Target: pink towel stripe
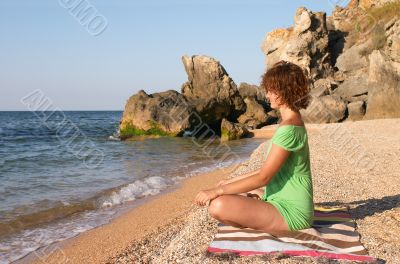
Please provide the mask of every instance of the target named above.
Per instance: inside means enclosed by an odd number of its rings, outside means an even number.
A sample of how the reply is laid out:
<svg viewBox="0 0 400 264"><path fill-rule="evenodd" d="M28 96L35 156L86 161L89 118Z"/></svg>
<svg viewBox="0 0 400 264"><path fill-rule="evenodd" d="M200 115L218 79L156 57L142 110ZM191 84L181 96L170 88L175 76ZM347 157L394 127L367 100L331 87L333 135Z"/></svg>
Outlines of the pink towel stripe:
<svg viewBox="0 0 400 264"><path fill-rule="evenodd" d="M374 257L361 255L346 254L342 254L325 252L310 250L303 250L299 251L291 250L282 251L268 252L246 251L235 250L229 249L223 249L211 247L208 247L208 252L216 252L214 253L223 252L231 252L243 256L256 255L276 253L283 253L288 255L297 256L305 256L316 257L323 256L330 259L341 259L357 261L364 261L373 262L376 260Z"/></svg>

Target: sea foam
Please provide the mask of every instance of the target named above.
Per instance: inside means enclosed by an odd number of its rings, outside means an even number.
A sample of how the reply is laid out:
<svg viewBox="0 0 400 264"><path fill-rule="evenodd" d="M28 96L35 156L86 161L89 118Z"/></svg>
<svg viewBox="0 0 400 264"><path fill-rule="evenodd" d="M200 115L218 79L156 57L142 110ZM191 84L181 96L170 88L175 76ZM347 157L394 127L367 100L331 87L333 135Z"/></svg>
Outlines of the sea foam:
<svg viewBox="0 0 400 264"><path fill-rule="evenodd" d="M146 196L158 194L162 190L170 186L175 185L176 181L158 176L155 176L140 180L133 181L134 182L123 187L119 190L114 192L107 198L102 202L102 207L110 207L116 205L121 204L128 201L132 201Z"/></svg>

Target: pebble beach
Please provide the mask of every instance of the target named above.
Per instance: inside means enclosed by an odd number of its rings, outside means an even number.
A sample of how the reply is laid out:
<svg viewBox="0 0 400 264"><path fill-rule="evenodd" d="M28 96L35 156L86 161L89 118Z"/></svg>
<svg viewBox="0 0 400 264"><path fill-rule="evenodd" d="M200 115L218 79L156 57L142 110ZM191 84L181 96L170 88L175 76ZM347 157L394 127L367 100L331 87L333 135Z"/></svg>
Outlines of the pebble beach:
<svg viewBox="0 0 400 264"><path fill-rule="evenodd" d="M268 142L267 138L251 155L248 159L231 170L220 170L199 175L185 180L179 189L159 196L125 214L108 224L86 232L62 245L59 250L55 250L49 255L36 259L37 263L59 263L61 257L70 263L266 263L349 263L349 261L338 261L321 258L291 257L280 254L271 254L249 257L239 257L232 254L212 255L207 253L207 248L217 231L217 221L208 214L207 207L199 207L191 203L199 190L213 187L219 180L240 175L258 169L264 160ZM379 263L400 263L400 193L400 166L398 159L400 152L400 119L377 119L371 120L330 124L312 124L308 126L315 204L329 206L349 206L352 217L356 222L356 230L360 233L361 241L371 256L377 258Z"/></svg>

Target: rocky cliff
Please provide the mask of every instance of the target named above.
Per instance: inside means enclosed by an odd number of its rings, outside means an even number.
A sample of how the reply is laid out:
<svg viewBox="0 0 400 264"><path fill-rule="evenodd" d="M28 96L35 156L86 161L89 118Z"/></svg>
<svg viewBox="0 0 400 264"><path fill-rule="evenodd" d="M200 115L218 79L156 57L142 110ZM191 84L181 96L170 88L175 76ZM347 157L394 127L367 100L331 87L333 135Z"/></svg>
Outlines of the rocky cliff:
<svg viewBox="0 0 400 264"><path fill-rule="evenodd" d="M266 57L266 68L280 60L287 60L302 66L310 77L312 88L311 92L313 100L308 108L301 111L307 122L318 123L340 122L346 120L354 120L378 118L393 118L400 117L400 84L399 80L400 68L400 1L388 0L375 1L367 0L352 0L346 8L336 7L331 17L322 12L315 13L303 7L299 8L295 14L293 27L282 29L277 29L268 33L262 45L262 49Z"/></svg>

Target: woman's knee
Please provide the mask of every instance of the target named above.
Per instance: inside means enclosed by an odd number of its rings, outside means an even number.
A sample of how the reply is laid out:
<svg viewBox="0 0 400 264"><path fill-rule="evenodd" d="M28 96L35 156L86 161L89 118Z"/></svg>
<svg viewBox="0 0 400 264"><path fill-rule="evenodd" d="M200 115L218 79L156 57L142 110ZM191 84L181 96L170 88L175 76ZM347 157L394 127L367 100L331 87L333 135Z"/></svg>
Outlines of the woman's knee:
<svg viewBox="0 0 400 264"><path fill-rule="evenodd" d="M222 216L226 206L226 197L223 196L225 195L222 195L212 200L208 208L208 210L211 216L215 218L218 218Z"/></svg>

